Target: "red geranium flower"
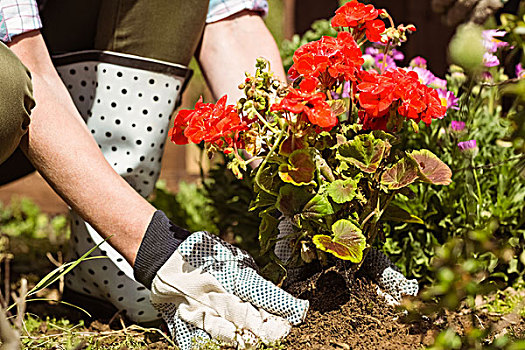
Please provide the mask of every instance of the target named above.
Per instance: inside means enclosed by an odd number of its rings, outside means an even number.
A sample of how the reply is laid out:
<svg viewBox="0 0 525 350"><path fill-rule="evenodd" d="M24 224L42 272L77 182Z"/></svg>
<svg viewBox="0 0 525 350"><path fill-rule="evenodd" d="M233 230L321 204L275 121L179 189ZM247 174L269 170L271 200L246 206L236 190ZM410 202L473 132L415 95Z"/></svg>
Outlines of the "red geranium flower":
<svg viewBox="0 0 525 350"><path fill-rule="evenodd" d="M432 119L442 118L446 111L446 107L442 106L436 90L426 86L419 81L417 73L399 68L388 70L382 74L375 72L366 72L364 71L360 73L360 81L357 87L359 93L358 100L363 112L359 115L365 129L378 129L387 130L388 122L392 109L396 110L399 115L417 122L422 121L429 125Z"/></svg>
<svg viewBox="0 0 525 350"><path fill-rule="evenodd" d="M381 42L381 35L385 30L385 25L383 21L377 18L382 12L382 10L378 10L372 5L366 5L354 0L352 0L336 10L336 14L332 20L331 23L333 27L343 27L354 28L357 33L362 33L363 29L369 41L376 42Z"/></svg>
<svg viewBox="0 0 525 350"><path fill-rule="evenodd" d="M347 32L340 32L336 38L324 36L319 40L305 44L295 51L293 58L294 63L288 73L293 80L301 76L305 78L317 78L322 82L331 81L341 79L355 81L357 73L364 62L361 51L351 34Z"/></svg>
<svg viewBox="0 0 525 350"><path fill-rule="evenodd" d="M202 96L195 106L195 110L180 110L175 117L174 126L169 132L169 136L173 142L177 144L198 143L202 141L213 143L221 147L225 143L231 146L238 141L237 136L240 131L249 129L248 125L252 121L243 120L239 115L235 106L231 105L226 105L227 96L225 95L215 104L202 102Z"/></svg>
<svg viewBox="0 0 525 350"><path fill-rule="evenodd" d="M365 110L368 115L375 118L383 116L389 109L394 99L394 95L396 86L395 81L389 76L385 75L381 75L374 71L370 72L362 71L360 76L362 81L356 86L360 92L359 97L360 106Z"/></svg>
<svg viewBox="0 0 525 350"><path fill-rule="evenodd" d="M285 110L297 114L304 113L312 124L325 128L331 128L336 125L338 121L337 117L333 114L329 105L326 101L326 95L321 92L315 92L317 84L317 79L310 78L302 81L299 89L290 88L290 92L283 98L279 104L276 104L271 107L271 111L281 111Z"/></svg>

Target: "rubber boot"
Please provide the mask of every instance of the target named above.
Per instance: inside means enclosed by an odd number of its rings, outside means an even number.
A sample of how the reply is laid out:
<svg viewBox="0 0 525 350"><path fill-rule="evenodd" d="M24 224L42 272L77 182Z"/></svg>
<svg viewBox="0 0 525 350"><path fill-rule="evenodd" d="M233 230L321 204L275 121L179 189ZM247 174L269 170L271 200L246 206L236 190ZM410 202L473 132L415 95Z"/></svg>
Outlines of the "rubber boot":
<svg viewBox="0 0 525 350"><path fill-rule="evenodd" d="M84 51L54 57L54 63L73 100L108 162L138 193L145 197L151 193L160 173L163 150L167 136L171 114L180 101L181 93L191 74L187 67L129 55L96 51ZM106 258L84 261L66 276L66 286L71 292L110 303L133 321L141 323L151 322L161 317L150 304L148 290L134 279L132 268L125 259L88 224L81 219L78 214L72 212L70 248L70 259L78 258L96 245L101 244L90 256L108 256Z"/></svg>

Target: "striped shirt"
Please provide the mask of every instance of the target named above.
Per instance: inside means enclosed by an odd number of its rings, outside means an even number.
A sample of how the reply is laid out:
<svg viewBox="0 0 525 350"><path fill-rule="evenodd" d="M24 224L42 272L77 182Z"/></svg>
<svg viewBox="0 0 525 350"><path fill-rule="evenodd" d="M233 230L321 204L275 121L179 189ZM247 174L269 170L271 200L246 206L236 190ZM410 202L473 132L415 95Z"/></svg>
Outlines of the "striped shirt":
<svg viewBox="0 0 525 350"><path fill-rule="evenodd" d="M0 41L5 43L11 41L14 36L21 34L25 32L42 28L42 23L38 11L36 0L0 0ZM264 15L266 15L268 8L267 0L210 0L206 23L210 23L218 21L241 11L246 10L250 10L259 12Z"/></svg>
<svg viewBox="0 0 525 350"><path fill-rule="evenodd" d="M41 28L42 24L38 12L36 1L32 0L0 0L0 40L3 42L7 42L12 40L13 36L32 30Z"/></svg>
<svg viewBox="0 0 525 350"><path fill-rule="evenodd" d="M234 14L240 12L244 10L250 10L260 12L264 15L266 15L268 11L268 4L267 0L210 0L206 22L207 23L218 21Z"/></svg>

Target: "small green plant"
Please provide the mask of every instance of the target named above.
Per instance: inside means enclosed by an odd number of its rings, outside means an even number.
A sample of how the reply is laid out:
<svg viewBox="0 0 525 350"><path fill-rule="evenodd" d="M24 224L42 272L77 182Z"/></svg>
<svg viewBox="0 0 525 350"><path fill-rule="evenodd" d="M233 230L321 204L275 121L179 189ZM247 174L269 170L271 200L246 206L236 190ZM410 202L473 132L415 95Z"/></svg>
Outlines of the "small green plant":
<svg viewBox="0 0 525 350"><path fill-rule="evenodd" d="M45 213L41 212L40 208L32 201L27 198L14 198L9 206L5 206L0 202L0 232L12 237L21 236L35 238L48 238L54 241L58 239L63 241L69 237L69 227L66 215L59 215L51 217Z"/></svg>
<svg viewBox="0 0 525 350"><path fill-rule="evenodd" d="M204 230L216 234L220 232L213 220L216 216L215 209L210 204L211 202L202 187L199 187L195 184L190 184L183 182L179 183L179 187L177 193L173 193L168 190L165 182L161 180L156 183L152 203L158 210L163 210L170 219L176 224L186 228L193 232Z"/></svg>

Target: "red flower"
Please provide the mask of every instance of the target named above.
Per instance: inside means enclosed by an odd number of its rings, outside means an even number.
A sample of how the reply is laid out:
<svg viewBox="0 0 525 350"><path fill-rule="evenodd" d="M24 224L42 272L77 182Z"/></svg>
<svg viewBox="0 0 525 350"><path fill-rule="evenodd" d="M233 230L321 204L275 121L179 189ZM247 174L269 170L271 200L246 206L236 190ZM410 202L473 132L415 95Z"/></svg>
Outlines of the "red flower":
<svg viewBox="0 0 525 350"><path fill-rule="evenodd" d="M321 82L325 82L340 79L355 81L357 73L364 62L361 51L350 33L346 32L340 32L336 38L324 36L319 40L305 44L295 51L293 58L294 63L288 73L293 80L301 76L307 78L318 78Z"/></svg>
<svg viewBox="0 0 525 350"><path fill-rule="evenodd" d="M237 138L240 131L249 129L248 126L251 121L243 120L238 114L234 105L226 105L227 96L225 95L215 104L202 102L202 96L195 106L195 110L181 110L175 117L174 126L169 133L171 140L177 144L198 143L202 141L213 143L220 147L226 144L232 147L234 143L239 144Z"/></svg>
<svg viewBox="0 0 525 350"><path fill-rule="evenodd" d="M436 90L428 87L420 82L415 72L398 68L388 70L382 74L374 72L361 72L360 77L361 81L357 86L359 93L358 99L359 104L363 111L360 115L360 119L365 129L378 129L387 130L388 123L392 110L396 110L399 115L417 122L422 121L429 125L432 119L437 119L442 118L446 111L446 107L442 106ZM391 127L396 128L395 121Z"/></svg>
<svg viewBox="0 0 525 350"><path fill-rule="evenodd" d="M336 10L336 14L330 23L334 27L343 27L354 28L356 33L360 33L364 30L369 41L376 42L381 42L381 35L385 30L385 25L383 21L377 18L379 14L381 14L382 10L378 10L372 5L367 5L360 3L356 0L352 0ZM357 34L356 37L360 37Z"/></svg>
<svg viewBox="0 0 525 350"><path fill-rule="evenodd" d="M338 120L336 116L332 112L329 105L326 101L326 95L321 92L316 92L317 80L313 78L309 78L302 81L299 89L290 88L290 92L283 98L279 104L276 104L271 107L271 111L281 111L285 110L297 114L304 113L312 124L325 128L331 128L337 124Z"/></svg>
<svg viewBox="0 0 525 350"><path fill-rule="evenodd" d="M379 19L376 20L365 22L365 34L369 41L374 42L381 42L382 40L381 34L385 32L385 25L383 21Z"/></svg>
<svg viewBox="0 0 525 350"><path fill-rule="evenodd" d="M359 98L360 105L368 115L375 118L383 116L389 109L394 99L394 94L396 86L395 81L390 77L386 75L381 75L374 71L370 72L362 71L361 76L362 81L357 86L358 90L360 91Z"/></svg>

